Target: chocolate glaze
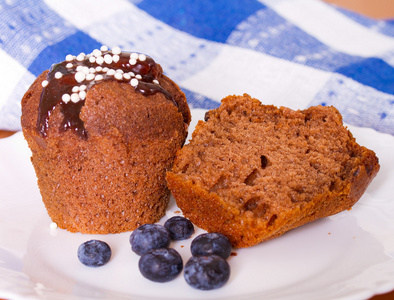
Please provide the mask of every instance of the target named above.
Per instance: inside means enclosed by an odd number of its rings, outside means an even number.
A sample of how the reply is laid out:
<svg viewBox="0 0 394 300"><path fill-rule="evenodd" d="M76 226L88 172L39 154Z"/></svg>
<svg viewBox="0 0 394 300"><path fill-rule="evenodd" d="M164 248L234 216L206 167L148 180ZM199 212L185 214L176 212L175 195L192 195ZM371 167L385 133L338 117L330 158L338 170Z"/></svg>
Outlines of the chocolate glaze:
<svg viewBox="0 0 394 300"><path fill-rule="evenodd" d="M85 101L83 97L73 101L63 101L61 97L65 94L71 95L79 92L73 92L73 88L78 89L82 88L86 92L94 85L102 81L113 80L130 83L133 78L135 83L138 79L138 85L134 86L136 91L144 95L151 95L159 92L176 105L177 104L172 95L159 84L159 80L162 74L162 70L155 62L152 58L143 55L141 59L135 59L135 63L130 61L130 57L131 53L125 52L118 54L113 54L112 51L101 51L101 58L108 54L113 58L116 56L120 59L107 64L106 62L99 63L91 57L96 57L93 53L85 56L79 60L75 57L52 66L47 76L47 80L48 84L43 88L40 101L37 129L42 137L47 136L49 118L56 105L60 104L60 109L64 116L60 131L73 130L82 138L86 140L88 135L83 123L79 116L82 107ZM78 82L74 75L84 67L86 76L85 80ZM116 79L113 74L106 73L110 69L122 74L123 77ZM88 68L91 74L98 75L102 75L102 78L88 79ZM134 53L134 57L138 57L138 54Z"/></svg>

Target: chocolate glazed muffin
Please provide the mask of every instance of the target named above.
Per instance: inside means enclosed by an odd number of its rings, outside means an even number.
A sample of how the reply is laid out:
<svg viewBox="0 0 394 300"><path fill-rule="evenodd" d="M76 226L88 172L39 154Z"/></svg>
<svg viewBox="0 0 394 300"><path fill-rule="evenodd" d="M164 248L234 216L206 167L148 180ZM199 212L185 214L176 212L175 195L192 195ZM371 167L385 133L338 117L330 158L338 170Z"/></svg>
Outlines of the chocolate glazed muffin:
<svg viewBox="0 0 394 300"><path fill-rule="evenodd" d="M65 61L52 66L51 70L43 72L32 85L22 99L22 123L23 133L32 152L31 160L35 169L42 198L50 217L61 228L74 232L97 234L117 233L132 230L142 224L156 222L164 215L169 199L169 191L166 185L165 174L172 166L176 151L184 144L191 115L185 96L176 84L163 74L161 66L145 54L121 52L118 47L109 51L105 46L87 55L82 53L76 57L68 55Z"/></svg>

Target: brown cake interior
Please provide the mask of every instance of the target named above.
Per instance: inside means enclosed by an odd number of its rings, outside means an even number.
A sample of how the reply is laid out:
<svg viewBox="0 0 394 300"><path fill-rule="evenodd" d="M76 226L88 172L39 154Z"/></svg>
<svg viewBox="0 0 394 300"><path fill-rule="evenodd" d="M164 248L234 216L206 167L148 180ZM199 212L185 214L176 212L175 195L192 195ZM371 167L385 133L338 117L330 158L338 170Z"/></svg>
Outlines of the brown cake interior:
<svg viewBox="0 0 394 300"><path fill-rule="evenodd" d="M180 208L198 225L210 231L220 231L229 235L235 245L240 246L250 245L280 234L287 228L350 208L361 195L370 179L377 173L377 159L372 151L358 145L352 135L342 124L342 117L335 108L319 106L300 111L263 105L258 101L246 95L225 98L219 108L206 114L206 122L199 123L190 143L181 150L173 169L167 178ZM198 195L199 199L186 200L185 192L191 194ZM212 216L209 211L222 214L223 218ZM204 205L211 207L206 212Z"/></svg>

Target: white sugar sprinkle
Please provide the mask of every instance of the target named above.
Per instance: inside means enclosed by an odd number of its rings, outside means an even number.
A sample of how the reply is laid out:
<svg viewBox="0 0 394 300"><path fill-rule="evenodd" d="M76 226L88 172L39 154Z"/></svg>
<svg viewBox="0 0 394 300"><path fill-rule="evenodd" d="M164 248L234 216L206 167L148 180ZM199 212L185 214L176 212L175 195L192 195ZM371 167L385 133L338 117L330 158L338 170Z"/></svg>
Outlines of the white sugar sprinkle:
<svg viewBox="0 0 394 300"><path fill-rule="evenodd" d="M123 74L125 72L121 69L117 69L116 72L119 73Z"/></svg>
<svg viewBox="0 0 394 300"><path fill-rule="evenodd" d="M121 49L119 47L115 47L112 49L112 53L115 54L120 54L121 53Z"/></svg>
<svg viewBox="0 0 394 300"><path fill-rule="evenodd" d="M129 61L130 65L135 65L137 62L137 60L133 58L132 59L131 57Z"/></svg>
<svg viewBox="0 0 394 300"><path fill-rule="evenodd" d="M77 59L76 57L77 61L83 61L85 58L85 54L84 53L80 53L77 57Z"/></svg>
<svg viewBox="0 0 394 300"><path fill-rule="evenodd" d="M123 78L127 80L130 80L131 78L131 77L128 73L124 73L126 74L123 74Z"/></svg>
<svg viewBox="0 0 394 300"><path fill-rule="evenodd" d="M70 95L68 94L63 94L62 96L62 100L64 103L68 103L71 99Z"/></svg>
<svg viewBox="0 0 394 300"><path fill-rule="evenodd" d="M100 50L96 49L94 50L93 50L92 54L96 57L98 57L102 55L102 52Z"/></svg>
<svg viewBox="0 0 394 300"><path fill-rule="evenodd" d="M103 67L102 71L106 73L109 69L108 67Z"/></svg>
<svg viewBox="0 0 394 300"><path fill-rule="evenodd" d="M82 71L82 66L77 66L76 70L77 72Z"/></svg>
<svg viewBox="0 0 394 300"><path fill-rule="evenodd" d="M111 76L115 75L116 71L114 69L110 69L107 71L107 75Z"/></svg>
<svg viewBox="0 0 394 300"><path fill-rule="evenodd" d="M101 65L104 61L104 58L101 56L99 56L98 58L97 56L96 63Z"/></svg>
<svg viewBox="0 0 394 300"><path fill-rule="evenodd" d="M41 83L42 87L46 87L47 86L49 82L47 80L43 80L45 81L41 81L43 82Z"/></svg>
<svg viewBox="0 0 394 300"><path fill-rule="evenodd" d="M114 56L113 54L112 60L113 58L113 62L117 63L120 59L120 56L116 54Z"/></svg>
<svg viewBox="0 0 394 300"><path fill-rule="evenodd" d="M97 72L101 72L102 71L102 67L101 66L97 66L96 69Z"/></svg>
<svg viewBox="0 0 394 300"><path fill-rule="evenodd" d="M82 91L86 90L87 86L85 85L81 85L79 88L80 91Z"/></svg>
<svg viewBox="0 0 394 300"><path fill-rule="evenodd" d="M93 80L94 79L96 75L92 73L90 73L86 75L86 80L89 81Z"/></svg>
<svg viewBox="0 0 394 300"><path fill-rule="evenodd" d="M96 75L95 78L96 81L103 80L104 77L101 75Z"/></svg>
<svg viewBox="0 0 394 300"><path fill-rule="evenodd" d="M84 73L82 72L77 72L75 75L75 79L77 82L81 82L85 80L86 77Z"/></svg>
<svg viewBox="0 0 394 300"><path fill-rule="evenodd" d="M146 60L146 56L143 54L139 54L138 59L141 61L145 61Z"/></svg>
<svg viewBox="0 0 394 300"><path fill-rule="evenodd" d="M62 78L63 74L60 72L56 72L55 74L55 78L58 79Z"/></svg>
<svg viewBox="0 0 394 300"><path fill-rule="evenodd" d="M73 64L71 63L67 63L66 66L66 68L73 68Z"/></svg>
<svg viewBox="0 0 394 300"><path fill-rule="evenodd" d="M113 76L118 80L122 80L123 79L123 75L121 73L117 73Z"/></svg>
<svg viewBox="0 0 394 300"><path fill-rule="evenodd" d="M131 78L130 84L134 87L136 87L138 84L139 83L137 79L133 78L132 80Z"/></svg>
<svg viewBox="0 0 394 300"><path fill-rule="evenodd" d="M95 63L96 59L94 56L91 56L89 59L90 64L91 63Z"/></svg>
<svg viewBox="0 0 394 300"><path fill-rule="evenodd" d="M137 54L139 53L131 53L130 56L131 59L133 59L137 60L139 55Z"/></svg>
<svg viewBox="0 0 394 300"><path fill-rule="evenodd" d="M77 93L73 93L71 96L71 100L74 104L75 103L79 102L80 98L79 99L79 94Z"/></svg>
<svg viewBox="0 0 394 300"><path fill-rule="evenodd" d="M86 98L86 92L84 91L80 91L79 94L80 99L83 100Z"/></svg>
<svg viewBox="0 0 394 300"><path fill-rule="evenodd" d="M92 67L90 68L89 69L89 73L95 73L96 71L97 70L93 67Z"/></svg>
<svg viewBox="0 0 394 300"><path fill-rule="evenodd" d="M112 56L110 54L106 54L104 57L104 62L107 64L111 64L112 62Z"/></svg>
<svg viewBox="0 0 394 300"><path fill-rule="evenodd" d="M143 77L139 74L138 74L135 76L136 78L141 80L142 78Z"/></svg>
<svg viewBox="0 0 394 300"><path fill-rule="evenodd" d="M75 86L72 88L72 92L75 93L79 91L79 87L78 86Z"/></svg>
<svg viewBox="0 0 394 300"><path fill-rule="evenodd" d="M50 224L50 229L53 230L57 229L58 227L57 223L53 222Z"/></svg>
<svg viewBox="0 0 394 300"><path fill-rule="evenodd" d="M102 51L108 51L108 47L104 45L102 45L100 49Z"/></svg>
<svg viewBox="0 0 394 300"><path fill-rule="evenodd" d="M134 73L130 71L130 72L127 73L132 77L135 77L135 74Z"/></svg>
<svg viewBox="0 0 394 300"><path fill-rule="evenodd" d="M89 67L85 66L81 68L83 69L81 70L85 75L89 74Z"/></svg>
<svg viewBox="0 0 394 300"><path fill-rule="evenodd" d="M158 84L159 84L159 81L155 79L154 81L153 79L153 83Z"/></svg>
<svg viewBox="0 0 394 300"><path fill-rule="evenodd" d="M65 60L68 61L72 61L74 58L74 56L70 54L67 55Z"/></svg>

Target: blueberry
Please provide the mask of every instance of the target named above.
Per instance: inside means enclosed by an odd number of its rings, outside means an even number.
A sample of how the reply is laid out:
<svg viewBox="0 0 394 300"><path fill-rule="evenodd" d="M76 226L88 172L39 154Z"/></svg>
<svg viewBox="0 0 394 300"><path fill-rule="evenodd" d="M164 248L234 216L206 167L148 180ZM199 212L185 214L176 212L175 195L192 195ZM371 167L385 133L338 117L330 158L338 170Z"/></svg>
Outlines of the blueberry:
<svg viewBox="0 0 394 300"><path fill-rule="evenodd" d="M139 255L143 255L153 249L164 248L168 248L170 244L170 236L168 230L163 226L156 224L144 224L132 232L129 239L131 246L132 251Z"/></svg>
<svg viewBox="0 0 394 300"><path fill-rule="evenodd" d="M102 241L96 240L90 240L80 245L78 249L78 257L82 264L91 267L98 267L103 265L107 263L111 256L112 252L108 244Z"/></svg>
<svg viewBox="0 0 394 300"><path fill-rule="evenodd" d="M148 279L155 282L167 282L172 280L178 276L181 272L183 268L183 262L181 257L179 253L173 249L161 248L159 249L154 249L142 255L139 261L139 269L143 276Z"/></svg>
<svg viewBox="0 0 394 300"><path fill-rule="evenodd" d="M194 232L194 227L191 221L181 216L174 216L166 221L163 226L168 230L170 234L170 238L173 240L181 240L188 239Z"/></svg>
<svg viewBox="0 0 394 300"><path fill-rule="evenodd" d="M194 288L202 290L210 290L219 288L223 286L228 280L230 276L230 267L226 260L219 256L215 255L209 255L207 256L192 256L187 262L184 269L184 277L187 283Z"/></svg>
<svg viewBox="0 0 394 300"><path fill-rule="evenodd" d="M230 256L231 252L231 244L227 237L219 233L206 233L198 236L192 241L191 246L191 252L193 256L206 255L210 255L214 254L226 259Z"/></svg>

